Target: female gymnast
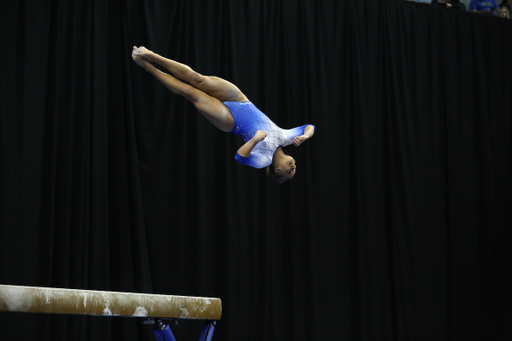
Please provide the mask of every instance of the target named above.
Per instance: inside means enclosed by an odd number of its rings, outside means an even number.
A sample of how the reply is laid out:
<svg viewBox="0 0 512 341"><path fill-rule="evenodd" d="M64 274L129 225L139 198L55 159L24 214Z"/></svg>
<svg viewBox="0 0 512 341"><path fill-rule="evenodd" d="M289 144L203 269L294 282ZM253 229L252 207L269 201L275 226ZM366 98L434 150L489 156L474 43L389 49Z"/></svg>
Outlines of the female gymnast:
<svg viewBox="0 0 512 341"><path fill-rule="evenodd" d="M296 162L292 157L284 153L282 147L292 144L298 147L305 141L313 136L315 128L312 124L306 125L292 129L281 129L251 103L248 99L234 84L215 76L205 76L196 72L186 65L163 57L143 47L134 46L132 52L132 58L138 65L151 74L173 93L183 96L192 103L203 116L219 129L225 132L230 132L242 136L246 144L238 149L235 159L239 163L257 168L267 167L267 175L280 183L292 179L296 172ZM158 64L168 70L170 74L160 71L152 63Z"/></svg>

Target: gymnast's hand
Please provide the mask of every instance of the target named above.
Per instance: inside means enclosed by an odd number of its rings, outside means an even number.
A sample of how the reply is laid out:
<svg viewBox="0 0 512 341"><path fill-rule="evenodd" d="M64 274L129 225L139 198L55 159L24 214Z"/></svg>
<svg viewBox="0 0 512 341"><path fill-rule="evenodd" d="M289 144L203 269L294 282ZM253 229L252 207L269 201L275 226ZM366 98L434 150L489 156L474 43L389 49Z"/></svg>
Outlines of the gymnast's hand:
<svg viewBox="0 0 512 341"><path fill-rule="evenodd" d="M309 138L309 137L305 135L300 135L302 136L298 136L293 139L293 145L297 147L298 147L305 141Z"/></svg>
<svg viewBox="0 0 512 341"><path fill-rule="evenodd" d="M258 130L255 134L253 138L255 140L258 142L259 142L265 139L267 135L267 133L266 132L262 130Z"/></svg>
<svg viewBox="0 0 512 341"><path fill-rule="evenodd" d="M246 158L249 157L252 151L256 145L258 143L266 138L267 134L266 132L262 130L258 130L253 137L249 140L241 147L239 149L237 152L239 155Z"/></svg>
<svg viewBox="0 0 512 341"><path fill-rule="evenodd" d="M314 134L314 130L315 132L314 126L310 125L308 125L304 130L304 134L300 136L295 137L292 142L294 146L298 147L299 146L305 141L312 137Z"/></svg>

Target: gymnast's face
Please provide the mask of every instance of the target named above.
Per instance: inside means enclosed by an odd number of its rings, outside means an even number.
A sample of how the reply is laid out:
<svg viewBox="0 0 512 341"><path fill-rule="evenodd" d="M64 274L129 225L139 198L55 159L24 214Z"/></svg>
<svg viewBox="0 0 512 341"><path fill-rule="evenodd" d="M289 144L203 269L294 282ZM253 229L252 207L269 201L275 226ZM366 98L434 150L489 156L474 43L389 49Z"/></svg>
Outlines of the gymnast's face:
<svg viewBox="0 0 512 341"><path fill-rule="evenodd" d="M290 156L287 155L276 169L276 173L277 173L282 176L285 180L290 180L295 175L296 171L296 163L294 159Z"/></svg>

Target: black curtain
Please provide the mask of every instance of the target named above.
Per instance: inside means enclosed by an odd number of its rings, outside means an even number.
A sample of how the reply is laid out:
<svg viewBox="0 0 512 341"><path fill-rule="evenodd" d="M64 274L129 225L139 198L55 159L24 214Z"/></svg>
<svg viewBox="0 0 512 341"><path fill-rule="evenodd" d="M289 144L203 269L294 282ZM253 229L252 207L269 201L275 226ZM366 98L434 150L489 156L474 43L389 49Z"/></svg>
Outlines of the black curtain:
<svg viewBox="0 0 512 341"><path fill-rule="evenodd" d="M213 340L508 340L512 339L511 204L512 145L511 130L512 20L396 0L212 1L100 1L54 0L26 1L4 0L0 2L0 284L27 285L220 297L224 312ZM272 120L284 129L312 122L316 127L316 136L299 148L289 147L299 169L293 181L279 185L266 178L262 172L236 163L233 156L243 140L215 129L185 99L175 96L130 60L133 45L143 45L165 56L187 64L203 74L220 76L233 82ZM152 340L151 330L140 319L0 313L1 340ZM201 325L196 321L183 321L173 329L178 341L198 338Z"/></svg>

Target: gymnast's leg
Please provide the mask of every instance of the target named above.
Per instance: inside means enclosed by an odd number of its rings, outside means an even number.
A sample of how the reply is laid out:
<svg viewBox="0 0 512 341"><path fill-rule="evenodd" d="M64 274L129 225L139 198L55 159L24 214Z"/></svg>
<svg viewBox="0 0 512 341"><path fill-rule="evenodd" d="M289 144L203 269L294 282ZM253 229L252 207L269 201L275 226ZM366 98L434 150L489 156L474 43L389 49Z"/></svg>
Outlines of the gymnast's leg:
<svg viewBox="0 0 512 341"><path fill-rule="evenodd" d="M184 83L170 74L165 73L159 70L155 67L144 57L136 53L137 49L134 47L132 53L132 57L135 62L144 69L151 74L173 93L183 96L193 104L201 114L219 129L225 132L230 132L234 126L234 118L226 107L219 98L209 94L205 91L218 82L208 80L211 77L200 76L195 76L193 71L187 66L176 62L168 63L173 71L181 75L183 80L189 83L199 83L201 86L197 88L189 84ZM232 87L226 86L221 86L222 89L216 91L213 89L212 93L217 93L222 96L236 96L234 98L238 98L236 92ZM227 83L238 89L229 82L222 80L221 84Z"/></svg>
<svg viewBox="0 0 512 341"><path fill-rule="evenodd" d="M194 87L203 91L211 96L216 98L222 102L225 101L248 101L247 97L233 84L221 78L213 76L205 76L200 74L184 64L163 57L143 47L138 48L134 47L133 54L147 59L149 62L159 64L168 70L175 77L188 83Z"/></svg>

